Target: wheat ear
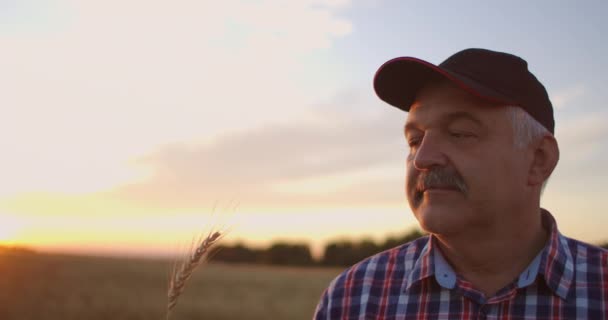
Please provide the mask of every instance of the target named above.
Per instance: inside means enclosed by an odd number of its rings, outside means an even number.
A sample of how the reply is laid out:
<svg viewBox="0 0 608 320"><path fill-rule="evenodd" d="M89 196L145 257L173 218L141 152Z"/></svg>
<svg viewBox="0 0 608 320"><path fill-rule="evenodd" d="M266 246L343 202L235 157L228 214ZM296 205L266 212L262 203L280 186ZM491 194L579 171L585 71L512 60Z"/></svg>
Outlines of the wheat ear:
<svg viewBox="0 0 608 320"><path fill-rule="evenodd" d="M183 292L186 282L191 276L195 268L203 262L210 248L218 241L221 236L221 232L214 232L208 234L205 238L201 240L184 261L180 264L179 268L174 268L170 278L169 284L168 295L167 315L166 319L169 320L171 311L175 306L179 297Z"/></svg>

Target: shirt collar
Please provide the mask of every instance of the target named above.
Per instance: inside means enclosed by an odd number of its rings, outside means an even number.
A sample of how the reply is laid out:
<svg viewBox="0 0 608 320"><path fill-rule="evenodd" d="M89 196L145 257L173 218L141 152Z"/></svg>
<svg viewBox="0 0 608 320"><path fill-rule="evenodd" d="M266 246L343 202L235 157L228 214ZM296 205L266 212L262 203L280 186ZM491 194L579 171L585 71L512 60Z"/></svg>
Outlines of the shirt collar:
<svg viewBox="0 0 608 320"><path fill-rule="evenodd" d="M572 255L565 237L559 233L556 222L552 215L546 209L542 209L542 222L546 230L550 231L550 235L547 243L541 254L540 264L538 273L543 275L547 286L563 299L567 299L571 286L574 274L573 260Z"/></svg>
<svg viewBox="0 0 608 320"><path fill-rule="evenodd" d="M522 288L531 285L536 279L538 275L542 274L547 285L552 291L563 299L566 299L569 293L573 277L573 260L565 238L559 232L554 218L547 210L541 209L543 227L550 233L548 241L543 250L537 255L526 269L518 276L517 287ZM447 289L454 289L457 279L457 274L443 256L436 246L434 238L431 234L420 255L413 265L411 271L408 276L406 290L419 281L434 275L438 284Z"/></svg>
<svg viewBox="0 0 608 320"><path fill-rule="evenodd" d="M437 282L442 286L449 289L453 289L456 283L457 275L453 269L445 259L441 253L441 251L436 248L435 238L431 235L430 235L419 256L413 265L411 270L408 276L406 290L410 289L411 286L424 279L434 275Z"/></svg>
<svg viewBox="0 0 608 320"><path fill-rule="evenodd" d="M432 259L433 235L427 237L427 241L423 248L422 247L421 253L414 263L411 270L408 275L407 280L407 284L405 290L409 290L411 286L420 281L434 274L434 259Z"/></svg>
<svg viewBox="0 0 608 320"><path fill-rule="evenodd" d="M434 269L434 273L436 281L443 287L449 289L453 289L456 284L457 277L456 273L450 265L445 259L442 254L440 250L437 249L433 250Z"/></svg>

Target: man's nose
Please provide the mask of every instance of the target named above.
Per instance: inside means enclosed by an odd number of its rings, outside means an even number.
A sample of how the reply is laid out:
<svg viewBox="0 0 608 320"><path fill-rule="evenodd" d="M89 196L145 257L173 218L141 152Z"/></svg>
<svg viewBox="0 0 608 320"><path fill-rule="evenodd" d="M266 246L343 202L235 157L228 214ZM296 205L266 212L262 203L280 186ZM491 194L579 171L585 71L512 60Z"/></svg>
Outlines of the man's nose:
<svg viewBox="0 0 608 320"><path fill-rule="evenodd" d="M441 144L438 140L431 135L427 134L423 138L414 154L413 163L415 168L421 171L428 170L434 167L444 167L447 163L447 159L445 155L442 151Z"/></svg>

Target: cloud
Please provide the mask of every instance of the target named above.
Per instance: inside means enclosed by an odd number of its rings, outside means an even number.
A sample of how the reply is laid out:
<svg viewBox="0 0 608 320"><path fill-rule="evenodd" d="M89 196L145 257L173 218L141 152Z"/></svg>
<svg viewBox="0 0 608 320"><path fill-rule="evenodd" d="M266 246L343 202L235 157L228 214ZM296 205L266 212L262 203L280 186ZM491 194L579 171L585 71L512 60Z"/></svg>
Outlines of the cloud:
<svg viewBox="0 0 608 320"><path fill-rule="evenodd" d="M403 175L402 165L406 150L401 133L402 119L386 111L377 116L363 117L358 112L346 112L340 107L318 109L317 121L308 121L274 124L224 135L207 144L175 144L166 146L153 153L139 159L137 163L155 173L149 180L124 186L113 191L116 196L143 205L178 208L195 206L203 199L233 197L251 206L347 206L357 204L365 205L391 202L401 198Z"/></svg>
<svg viewBox="0 0 608 320"><path fill-rule="evenodd" d="M550 98L555 109L560 109L565 108L572 104L575 100L584 96L587 91L586 86L579 84L565 89L554 94Z"/></svg>
<svg viewBox="0 0 608 320"><path fill-rule="evenodd" d="M580 174L582 169L589 168L592 162L596 162L602 158L602 154L608 153L608 145L605 141L605 137L608 136L608 128L605 124L605 120L608 116L605 112L598 112L589 114L576 116L573 115L570 119L564 119L563 124L558 127L556 131L556 135L561 151L561 156L560 165L570 168L578 168L577 172Z"/></svg>
<svg viewBox="0 0 608 320"><path fill-rule="evenodd" d="M590 185L598 185L605 170L597 165L608 159L608 144L604 141L608 133L608 129L604 122L608 115L602 108L597 107L599 102L585 84L577 83L556 91L551 96L554 108L554 114L556 122L556 136L560 149L560 159L550 184L559 190L570 193L579 188L587 189Z"/></svg>
<svg viewBox="0 0 608 320"><path fill-rule="evenodd" d="M0 45L3 49L0 61L0 105L3 115L0 119L0 147L4 155L0 173L4 182L0 183L0 195L35 190L75 192L92 192L147 176L126 165L128 161L160 146L181 141L204 140L218 133L258 126L266 122L295 117L301 113L302 107L316 99L302 89L302 79L309 79L305 57L330 47L337 38L348 35L352 29L351 23L338 15L338 9L349 5L348 1L279 1L208 1L178 0L174 1L112 0L72 1L65 0L44 5L52 8L45 17L29 12L37 7L29 4L11 12L13 26L3 29Z"/></svg>
<svg viewBox="0 0 608 320"><path fill-rule="evenodd" d="M405 114L392 108L388 109L378 101L370 102L355 91L350 91L312 109L307 120L269 124L255 128L227 133L204 143L194 141L169 144L134 161L133 165L150 173L147 178L98 191L80 194L66 193L28 193L0 202L0 206L13 212L26 212L30 214L60 216L114 215L124 211L134 216L200 210L209 206L215 201L226 202L235 201L246 207L258 210L382 206L403 202L404 159L406 151L401 131ZM363 106L379 112L361 112Z"/></svg>
<svg viewBox="0 0 608 320"><path fill-rule="evenodd" d="M214 200L229 197L256 206L306 206L380 203L391 199L391 192L384 192L385 181L395 181L397 198L401 194L402 174L399 170L403 154L400 133L401 119L373 114L357 89L349 90L324 103L304 88L316 85L304 83L320 76L307 74L308 55L325 50L337 39L352 32L351 22L339 16L339 11L350 5L350 1L336 0L276 1L157 1L66 1L57 1L52 14L44 19L45 28L34 29L0 38L6 59L0 60L0 87L4 89L1 104L11 110L10 117L0 119L0 146L6 156L0 172L7 182L0 184L0 200L4 195L6 207L17 212L46 212L52 215L102 214L116 212L145 212L199 207ZM331 83L332 74L324 74L324 83Z"/></svg>

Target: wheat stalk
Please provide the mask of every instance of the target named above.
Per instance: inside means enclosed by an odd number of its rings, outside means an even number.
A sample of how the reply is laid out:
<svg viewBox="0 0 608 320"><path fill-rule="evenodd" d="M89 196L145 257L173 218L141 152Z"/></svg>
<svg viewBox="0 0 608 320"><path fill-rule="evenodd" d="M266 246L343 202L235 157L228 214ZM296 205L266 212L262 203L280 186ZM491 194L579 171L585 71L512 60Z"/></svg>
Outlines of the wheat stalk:
<svg viewBox="0 0 608 320"><path fill-rule="evenodd" d="M174 267L169 283L167 313L166 319L169 320L171 311L175 306L179 297L183 291L186 283L191 276L196 267L202 263L205 259L206 255L211 247L218 242L221 236L221 232L214 232L208 234L205 238L198 242L198 245L190 250L190 253L186 259L180 264L179 268Z"/></svg>

